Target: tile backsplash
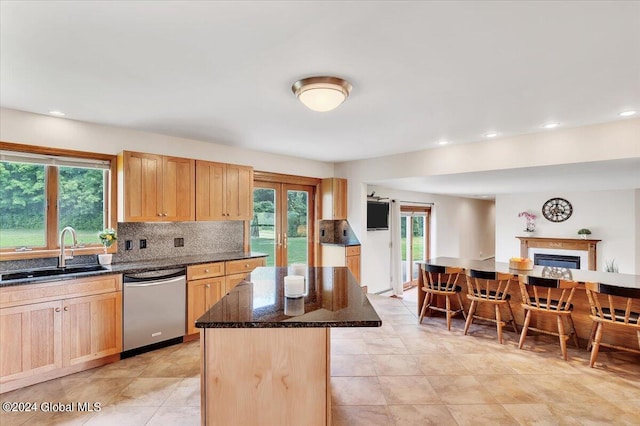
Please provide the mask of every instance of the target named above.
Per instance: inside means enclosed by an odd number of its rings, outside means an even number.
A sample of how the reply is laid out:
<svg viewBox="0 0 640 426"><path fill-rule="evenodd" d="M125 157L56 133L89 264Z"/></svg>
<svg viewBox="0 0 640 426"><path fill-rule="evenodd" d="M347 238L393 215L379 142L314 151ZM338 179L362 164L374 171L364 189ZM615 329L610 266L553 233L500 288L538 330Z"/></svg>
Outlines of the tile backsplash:
<svg viewBox="0 0 640 426"><path fill-rule="evenodd" d="M142 223L118 223L118 251L113 257L113 262L122 262L146 260L203 254L242 251L244 246L243 241L244 222L240 221L219 221L205 222L188 222ZM43 258L0 262L0 271L47 267L56 267L58 262L58 258ZM85 256L75 256L73 260L68 261L67 265L88 264L97 264L97 255L87 255ZM129 239L132 243L132 250L125 250L125 243ZM145 240L146 248L140 249L140 240Z"/></svg>
<svg viewBox="0 0 640 426"><path fill-rule="evenodd" d="M220 221L206 222L197 222L143 223L118 223L118 253L114 255L113 262L119 262L134 261L212 253L243 251L243 229L244 225L242 221ZM125 250L125 244L128 239L132 242L132 250ZM146 248L141 248L140 240L146 240ZM175 247L176 243L183 246Z"/></svg>

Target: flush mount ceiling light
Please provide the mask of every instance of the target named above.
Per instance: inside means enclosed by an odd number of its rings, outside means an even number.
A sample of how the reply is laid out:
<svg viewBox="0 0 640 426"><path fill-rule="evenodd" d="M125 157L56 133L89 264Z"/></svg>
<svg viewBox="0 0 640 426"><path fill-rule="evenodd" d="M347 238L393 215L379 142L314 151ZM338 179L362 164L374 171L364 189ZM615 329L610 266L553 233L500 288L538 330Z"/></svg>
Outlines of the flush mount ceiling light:
<svg viewBox="0 0 640 426"><path fill-rule="evenodd" d="M49 114L54 116L61 117L65 116L66 114L63 112L55 110L51 110L50 112L49 110Z"/></svg>
<svg viewBox="0 0 640 426"><path fill-rule="evenodd" d="M351 84L344 80L336 77L324 76L318 77L310 77L295 82L292 87L292 91L301 102L310 109L314 111L323 112L332 110L336 108L347 99L352 88Z"/></svg>
<svg viewBox="0 0 640 426"><path fill-rule="evenodd" d="M629 111L625 111L620 113L619 115L623 117L627 117L632 116L636 114L636 111L630 110Z"/></svg>

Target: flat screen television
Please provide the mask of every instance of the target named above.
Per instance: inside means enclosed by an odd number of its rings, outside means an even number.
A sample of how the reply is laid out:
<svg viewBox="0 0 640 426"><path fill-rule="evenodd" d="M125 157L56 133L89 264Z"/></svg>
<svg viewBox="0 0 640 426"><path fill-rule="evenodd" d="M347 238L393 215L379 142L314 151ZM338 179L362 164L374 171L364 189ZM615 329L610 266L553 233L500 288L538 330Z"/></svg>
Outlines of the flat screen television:
<svg viewBox="0 0 640 426"><path fill-rule="evenodd" d="M389 230L389 202L369 201L367 203L367 230Z"/></svg>

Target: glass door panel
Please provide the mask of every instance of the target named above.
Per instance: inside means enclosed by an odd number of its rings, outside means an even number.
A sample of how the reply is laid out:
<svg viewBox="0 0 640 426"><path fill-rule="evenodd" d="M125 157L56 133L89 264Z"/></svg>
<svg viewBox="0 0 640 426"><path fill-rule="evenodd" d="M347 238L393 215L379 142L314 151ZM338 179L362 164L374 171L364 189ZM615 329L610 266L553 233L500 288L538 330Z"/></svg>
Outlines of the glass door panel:
<svg viewBox="0 0 640 426"><path fill-rule="evenodd" d="M250 227L250 238L251 250L256 252L267 253L266 266L273 266L276 264L277 250L277 240L276 236L279 232L276 219L278 212L276 196L277 196L276 188L254 187L254 212Z"/></svg>
<svg viewBox="0 0 640 426"><path fill-rule="evenodd" d="M309 192L305 190L297 190L287 189L287 227L285 245L287 265L298 264L308 265L309 253Z"/></svg>
<svg viewBox="0 0 640 426"><path fill-rule="evenodd" d="M420 269L416 262L426 260L425 253L425 228L426 216L423 215L411 216L412 228L412 268L412 274L411 276L412 280L417 280L419 271Z"/></svg>
<svg viewBox="0 0 640 426"><path fill-rule="evenodd" d="M253 219L250 225L250 242L252 251L269 254L266 260L266 266L287 266L294 264L313 265L313 214L314 210L313 199L315 187L311 186L269 182L256 182L254 184L254 206Z"/></svg>
<svg viewBox="0 0 640 426"><path fill-rule="evenodd" d="M428 238L429 210L425 209L413 209L410 211L401 211L402 259L403 282L408 285L417 283L418 275L420 270L416 262L428 259Z"/></svg>

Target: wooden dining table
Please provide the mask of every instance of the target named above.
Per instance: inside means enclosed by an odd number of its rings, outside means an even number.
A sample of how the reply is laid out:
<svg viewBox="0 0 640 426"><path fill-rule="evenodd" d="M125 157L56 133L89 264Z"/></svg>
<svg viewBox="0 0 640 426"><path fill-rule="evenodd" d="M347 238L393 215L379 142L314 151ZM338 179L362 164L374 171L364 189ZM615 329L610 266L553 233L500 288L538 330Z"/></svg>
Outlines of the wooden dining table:
<svg viewBox="0 0 640 426"><path fill-rule="evenodd" d="M579 338L585 345L591 333L593 322L590 317L590 307L584 286L585 282L597 282L625 288L631 288L640 289L640 275L614 273L535 265L532 270L525 270L511 269L508 262L497 262L493 260L478 260L449 257L439 257L416 263L421 267L418 276L418 295L417 314L421 311L425 296L423 275L424 265L433 265L449 267L461 267L466 271L472 269L484 271L492 271L513 274L513 279L509 291L516 321L520 326L524 321L524 311L520 306L522 300L518 283L518 277L522 275L546 278L554 278L575 281L581 284L575 294L573 300L574 307L572 315ZM636 333L625 330L612 329L604 338L604 342L622 346L637 347L637 338ZM462 287L463 300L465 304L464 308L467 313L470 305L464 295L467 294L467 283L464 275L460 274L457 284ZM537 324L532 326L545 329L552 330L556 327L555 321L540 317ZM636 300L633 306L634 311L640 310L640 300ZM491 315L490 311L483 314Z"/></svg>

